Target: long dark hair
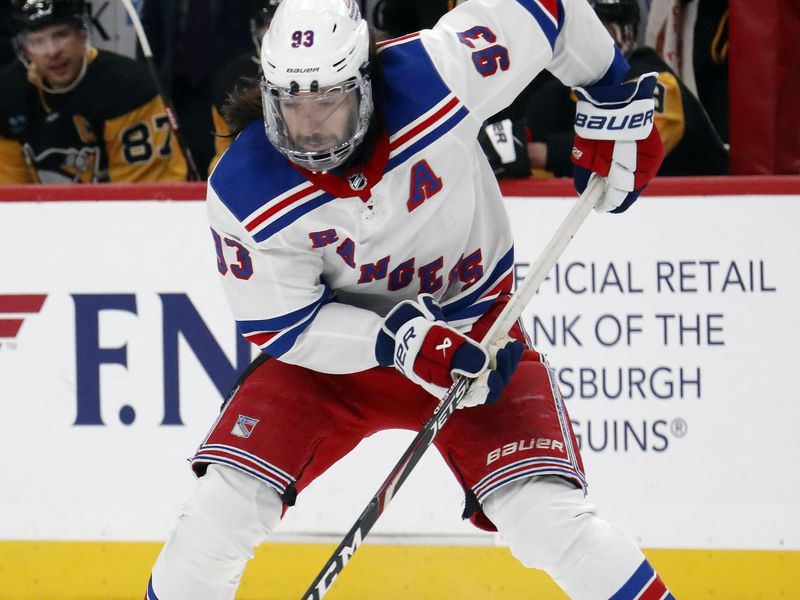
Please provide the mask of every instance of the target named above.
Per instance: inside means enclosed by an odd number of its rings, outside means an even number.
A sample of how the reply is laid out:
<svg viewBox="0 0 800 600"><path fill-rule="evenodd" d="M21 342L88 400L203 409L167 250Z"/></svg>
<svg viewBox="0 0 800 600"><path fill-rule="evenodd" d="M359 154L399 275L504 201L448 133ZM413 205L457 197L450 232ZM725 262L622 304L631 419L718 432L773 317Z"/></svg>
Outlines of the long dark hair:
<svg viewBox="0 0 800 600"><path fill-rule="evenodd" d="M221 113L231 132L227 137L235 137L252 122L263 118L262 100L259 80L255 78L242 78L240 85L237 85L233 92L229 94L221 109Z"/></svg>

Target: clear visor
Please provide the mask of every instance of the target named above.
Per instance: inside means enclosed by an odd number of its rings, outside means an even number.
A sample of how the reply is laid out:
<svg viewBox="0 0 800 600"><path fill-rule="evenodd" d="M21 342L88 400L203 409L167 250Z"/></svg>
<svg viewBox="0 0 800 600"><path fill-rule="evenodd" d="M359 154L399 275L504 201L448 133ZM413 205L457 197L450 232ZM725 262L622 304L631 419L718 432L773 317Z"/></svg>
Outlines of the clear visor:
<svg viewBox="0 0 800 600"><path fill-rule="evenodd" d="M363 138L372 110L371 97L368 79L352 79L337 85L326 87L314 92L297 91L263 82L261 86L263 95L266 130L269 140L276 148L294 162L315 171L329 170L341 164L352 152L356 144Z"/></svg>

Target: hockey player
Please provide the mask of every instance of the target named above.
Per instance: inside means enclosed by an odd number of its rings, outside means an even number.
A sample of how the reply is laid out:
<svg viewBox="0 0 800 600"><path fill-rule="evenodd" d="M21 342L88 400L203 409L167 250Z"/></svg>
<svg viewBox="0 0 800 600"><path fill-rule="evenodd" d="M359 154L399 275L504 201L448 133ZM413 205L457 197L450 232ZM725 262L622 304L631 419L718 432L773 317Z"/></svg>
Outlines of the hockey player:
<svg viewBox="0 0 800 600"><path fill-rule="evenodd" d="M367 26L353 0L283 0L262 43L262 103L244 101L232 129L243 128L210 177L207 200L218 272L241 333L264 352L242 376L191 462L199 481L154 566L145 597L151 600L232 600L246 563L305 487L370 434L387 428L420 429L457 372L476 379L469 393L434 442L467 496L464 516L482 528L499 531L524 566L546 570L573 599L673 598L639 549L623 531L599 518L585 496L586 478L564 403L544 358L528 345L520 325L486 351L477 342L510 296L514 246L498 185L476 139L481 122L511 100L544 67L569 85L583 85L581 111L596 128L577 127L575 150L581 189L593 170L609 181L598 210L619 212L629 207L657 170L663 151L652 121L652 76L623 86L627 65L585 0L470 0L444 16L434 28L385 43L373 57ZM495 449L532 438L506 454Z"/></svg>
<svg viewBox="0 0 800 600"><path fill-rule="evenodd" d="M260 61L259 57L262 38L266 32L280 0L251 0L251 18L250 27L255 51L249 51L240 55L221 69L212 86L212 121L214 125L214 140L215 154L209 165L209 174L221 156L230 144L233 138L229 127L223 116L225 104L229 97L247 84L247 80L260 77Z"/></svg>
<svg viewBox="0 0 800 600"><path fill-rule="evenodd" d="M81 0L15 0L11 9L17 32L14 40L19 60L0 71L0 184L35 183L182 181L186 178L186 164L171 132L165 109L144 66L117 54L93 48L89 43L86 3Z"/></svg>
<svg viewBox="0 0 800 600"><path fill-rule="evenodd" d="M589 0L591 5L630 64L629 80L648 72L657 72L658 78L654 94L655 106L655 124L665 148L665 157L658 174L664 176L722 175L730 172L728 151L698 99L673 72L652 48L637 45L637 30L640 18L638 0ZM537 175L541 171L557 176L572 176L571 154L575 111L575 97L567 86L553 78L538 86L527 100L526 117L516 121L510 120L485 127L481 137L484 147L497 175L511 177L527 175L532 168ZM505 162L499 157L497 140L517 139L513 160L508 150Z"/></svg>

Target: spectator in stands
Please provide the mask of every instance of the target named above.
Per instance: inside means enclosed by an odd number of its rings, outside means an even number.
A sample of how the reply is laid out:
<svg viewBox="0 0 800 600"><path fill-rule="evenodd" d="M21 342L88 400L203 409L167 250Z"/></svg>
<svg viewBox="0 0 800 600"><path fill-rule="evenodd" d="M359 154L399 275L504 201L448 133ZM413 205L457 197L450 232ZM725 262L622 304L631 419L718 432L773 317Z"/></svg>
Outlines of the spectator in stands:
<svg viewBox="0 0 800 600"><path fill-rule="evenodd" d="M14 0L12 13L16 29L14 40L19 60L0 70L0 184L35 183L182 181L186 176L186 164L170 130L164 106L146 69L135 60L91 47L88 38L88 17L83 0Z"/></svg>
<svg viewBox="0 0 800 600"><path fill-rule="evenodd" d="M200 173L206 173L214 152L214 127L209 109L212 102L212 85L220 69L242 53L252 51L250 39L250 26L251 0L144 0L141 10L141 20L151 46L161 81L166 94L172 101L187 142Z"/></svg>
<svg viewBox="0 0 800 600"><path fill-rule="evenodd" d="M667 153L658 174L664 176L715 175L728 173L728 152L698 100L656 53L652 48L637 45L637 29L639 21L639 8L637 0L588 0L631 65L628 77L635 80L641 74L653 71L659 73L655 94L656 112L654 121ZM575 110L575 97L571 90L549 74L543 74L536 91L528 97L525 120L507 120L487 125L479 138L498 177L519 177L532 168L534 175L571 176L573 167L570 156L573 146Z"/></svg>
<svg viewBox="0 0 800 600"><path fill-rule="evenodd" d="M224 105L230 96L248 86L255 85L261 74L260 67L260 53L261 41L268 28L280 0L251 0L250 30L253 46L223 67L218 74L212 86L212 103L211 112L215 135L214 140L215 154L209 166L209 173L232 141L231 130L224 118L225 109Z"/></svg>

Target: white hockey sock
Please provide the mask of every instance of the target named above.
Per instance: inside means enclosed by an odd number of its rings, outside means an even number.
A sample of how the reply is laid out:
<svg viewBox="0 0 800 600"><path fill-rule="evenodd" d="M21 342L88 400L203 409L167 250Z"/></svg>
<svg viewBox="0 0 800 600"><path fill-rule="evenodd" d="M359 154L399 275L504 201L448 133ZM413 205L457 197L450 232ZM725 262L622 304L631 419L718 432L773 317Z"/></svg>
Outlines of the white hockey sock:
<svg viewBox="0 0 800 600"><path fill-rule="evenodd" d="M484 511L496 526L502 537L508 542L515 557L528 567L546 571L573 600L632 600L645 590L651 591L654 598L672 598L635 543L620 529L597 517L594 506L585 500L583 491L558 478L544 476L518 481L493 492L484 503ZM657 593L663 587L663 593Z"/></svg>
<svg viewBox="0 0 800 600"><path fill-rule="evenodd" d="M180 514L177 527L165 544L154 566L145 600L233 600L246 564L253 555L254 548L265 540L280 520L283 505L276 491L255 478L225 466L210 465L205 476L199 479L196 487Z"/></svg>

